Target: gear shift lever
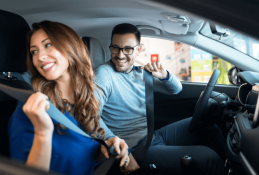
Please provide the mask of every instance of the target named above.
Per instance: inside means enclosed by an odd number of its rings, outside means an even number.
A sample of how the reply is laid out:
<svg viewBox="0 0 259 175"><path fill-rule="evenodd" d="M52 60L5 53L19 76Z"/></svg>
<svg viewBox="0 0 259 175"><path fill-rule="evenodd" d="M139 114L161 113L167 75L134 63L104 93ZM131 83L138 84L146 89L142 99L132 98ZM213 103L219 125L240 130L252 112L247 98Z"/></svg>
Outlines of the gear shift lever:
<svg viewBox="0 0 259 175"><path fill-rule="evenodd" d="M180 163L183 170L188 171L194 170L193 169L193 161L192 157L191 157L187 155L183 156L180 160Z"/></svg>

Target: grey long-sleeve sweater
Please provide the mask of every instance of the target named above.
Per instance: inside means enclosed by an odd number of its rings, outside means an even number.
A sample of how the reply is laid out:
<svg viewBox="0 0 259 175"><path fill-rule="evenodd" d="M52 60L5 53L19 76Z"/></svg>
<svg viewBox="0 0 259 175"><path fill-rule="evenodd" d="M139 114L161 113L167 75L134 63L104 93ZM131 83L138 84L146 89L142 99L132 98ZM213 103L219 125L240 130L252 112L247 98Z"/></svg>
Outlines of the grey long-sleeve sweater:
<svg viewBox="0 0 259 175"><path fill-rule="evenodd" d="M95 69L95 75L94 83L102 89L102 93L95 93L96 96L100 104L100 113L102 118L104 122L110 130L107 134L109 133L108 137L112 137L112 133L117 136L125 140L130 149L138 144L137 143L147 135L147 121L146 116L145 93L144 71L141 69L134 69L129 73L117 72L113 64L109 60ZM159 92L170 95L179 93L182 89L182 85L178 78L174 74L169 73L169 79L162 81L154 77L154 92Z"/></svg>

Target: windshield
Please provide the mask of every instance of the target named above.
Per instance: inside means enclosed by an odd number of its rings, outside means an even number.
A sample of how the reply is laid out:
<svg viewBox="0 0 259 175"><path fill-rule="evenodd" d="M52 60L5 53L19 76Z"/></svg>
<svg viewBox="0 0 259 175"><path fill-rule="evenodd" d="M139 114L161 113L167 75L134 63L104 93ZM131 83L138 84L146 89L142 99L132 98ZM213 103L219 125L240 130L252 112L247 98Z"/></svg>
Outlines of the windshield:
<svg viewBox="0 0 259 175"><path fill-rule="evenodd" d="M220 36L218 36L214 34L212 34L209 23L206 23L204 27L201 29L200 33L205 36L213 39L219 42L221 42L242 52L258 60L259 60L259 41L255 39L244 35L239 33L232 30L228 30L230 31L230 36L225 37L221 37L221 38L219 41Z"/></svg>

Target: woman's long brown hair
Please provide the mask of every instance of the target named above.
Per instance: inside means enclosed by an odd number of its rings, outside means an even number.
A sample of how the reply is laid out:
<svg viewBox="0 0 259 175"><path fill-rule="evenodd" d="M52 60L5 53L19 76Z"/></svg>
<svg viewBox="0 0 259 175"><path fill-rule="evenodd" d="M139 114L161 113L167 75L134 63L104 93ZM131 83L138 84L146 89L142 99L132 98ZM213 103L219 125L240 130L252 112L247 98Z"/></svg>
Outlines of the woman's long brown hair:
<svg viewBox="0 0 259 175"><path fill-rule="evenodd" d="M39 23L34 23L32 26L32 31L29 32L27 36L27 66L32 75L31 83L34 90L41 92L47 95L52 103L61 111L64 113L64 108L69 112L74 112L75 118L81 125L86 133L90 134L95 137L101 137L105 140L105 132L100 126L99 105L98 100L94 97L95 86L93 82L94 73L92 69L91 62L88 49L83 42L80 37L74 30L67 26L63 24L56 22L47 21L43 21ZM30 52L30 43L31 37L38 29L43 29L48 36L53 46L59 51L67 56L69 64L68 70L70 74L74 91L74 95L75 103L73 109L66 99L62 99L62 94L58 87L57 83L54 81L50 81L41 75L34 66L32 62L32 56Z"/></svg>

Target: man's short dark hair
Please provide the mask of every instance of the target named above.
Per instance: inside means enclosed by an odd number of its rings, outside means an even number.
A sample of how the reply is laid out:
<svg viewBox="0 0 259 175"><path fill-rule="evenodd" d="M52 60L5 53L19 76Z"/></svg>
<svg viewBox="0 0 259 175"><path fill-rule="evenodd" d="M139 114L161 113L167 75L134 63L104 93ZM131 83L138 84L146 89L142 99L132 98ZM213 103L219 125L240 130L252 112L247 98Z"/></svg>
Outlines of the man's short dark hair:
<svg viewBox="0 0 259 175"><path fill-rule="evenodd" d="M112 31L111 41L112 43L112 39L115 34L128 34L130 33L135 34L136 39L139 45L140 43L141 38L140 40L140 38L141 34L137 27L131 24L127 23L121 23L123 24L119 24L114 27Z"/></svg>

